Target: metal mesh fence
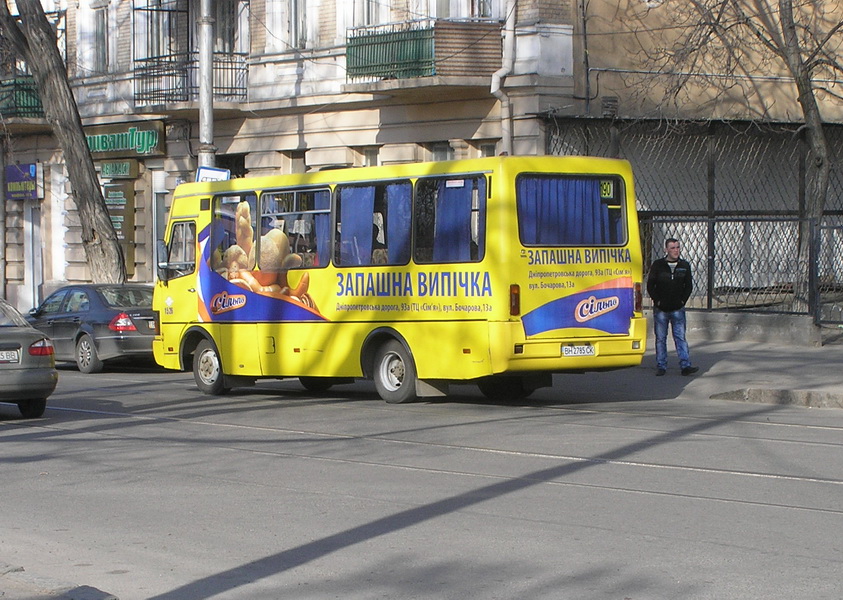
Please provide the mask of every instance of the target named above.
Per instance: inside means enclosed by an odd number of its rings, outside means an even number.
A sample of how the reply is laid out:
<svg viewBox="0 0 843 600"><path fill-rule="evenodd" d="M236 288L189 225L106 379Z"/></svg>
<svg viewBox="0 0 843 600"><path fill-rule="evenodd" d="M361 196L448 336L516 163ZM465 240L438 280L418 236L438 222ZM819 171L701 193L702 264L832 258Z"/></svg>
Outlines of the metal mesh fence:
<svg viewBox="0 0 843 600"><path fill-rule="evenodd" d="M808 261L798 259L799 220L786 218L753 219L737 218L719 218L715 219L666 219L642 220L641 228L646 267L654 260L664 256L665 239L676 238L681 242L682 257L690 263L694 276L694 291L688 304L689 308L713 310L749 310L758 312L807 313L809 309L807 296L798 294L799 283L809 281Z"/></svg>
<svg viewBox="0 0 843 600"><path fill-rule="evenodd" d="M805 150L796 125L761 125L754 123L679 123L549 118L548 127L548 153L614 156L628 159L633 166L646 269L651 261L664 255L664 240L671 237L681 240L683 257L693 265L695 288L688 308L715 310L816 314L823 320L838 318L843 323L843 178L837 157L843 156L843 127L829 126L826 133L834 160L823 226L812 230L812 256L799 257L800 203L804 197L804 178L800 165L804 162Z"/></svg>

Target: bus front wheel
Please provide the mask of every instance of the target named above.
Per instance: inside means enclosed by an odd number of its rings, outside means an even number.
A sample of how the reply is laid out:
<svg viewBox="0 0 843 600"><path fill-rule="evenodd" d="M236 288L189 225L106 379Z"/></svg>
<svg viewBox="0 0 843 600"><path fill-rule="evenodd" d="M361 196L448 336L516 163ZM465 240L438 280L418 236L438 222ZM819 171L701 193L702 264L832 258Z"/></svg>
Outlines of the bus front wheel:
<svg viewBox="0 0 843 600"><path fill-rule="evenodd" d="M412 358L408 350L398 340L392 340L380 346L375 357L374 380L376 389L381 398L388 403L403 403L412 401L416 398L415 387L416 373Z"/></svg>
<svg viewBox="0 0 843 600"><path fill-rule="evenodd" d="M224 382L224 376L222 372L221 363L218 353L213 343L208 340L202 340L197 346L193 360L193 368L194 378L198 388L205 394L214 395L223 395L229 391Z"/></svg>

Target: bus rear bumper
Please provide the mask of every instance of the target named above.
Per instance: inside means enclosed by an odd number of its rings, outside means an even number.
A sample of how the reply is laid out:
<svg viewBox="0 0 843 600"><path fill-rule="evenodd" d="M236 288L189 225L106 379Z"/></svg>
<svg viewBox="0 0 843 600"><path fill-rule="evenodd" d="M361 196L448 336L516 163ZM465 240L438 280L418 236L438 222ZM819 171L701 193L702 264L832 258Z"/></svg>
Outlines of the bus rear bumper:
<svg viewBox="0 0 843 600"><path fill-rule="evenodd" d="M630 335L611 336L605 335L543 339L525 339L519 323L505 323L493 324L490 332L492 340L500 340L492 348L492 369L494 373L541 371L551 372L608 370L636 366L641 363L646 347L646 320L642 318L633 319L630 329Z"/></svg>

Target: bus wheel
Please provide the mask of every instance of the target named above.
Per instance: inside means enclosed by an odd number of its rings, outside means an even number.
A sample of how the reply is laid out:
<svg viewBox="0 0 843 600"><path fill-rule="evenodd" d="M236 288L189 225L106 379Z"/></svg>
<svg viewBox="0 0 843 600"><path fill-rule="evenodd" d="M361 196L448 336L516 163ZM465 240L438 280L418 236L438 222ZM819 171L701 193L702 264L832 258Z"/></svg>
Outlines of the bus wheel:
<svg viewBox="0 0 843 600"><path fill-rule="evenodd" d="M330 389L334 385L335 381L334 379L326 377L311 377L303 376L298 378L302 386L308 391L316 393L320 392L324 392Z"/></svg>
<svg viewBox="0 0 843 600"><path fill-rule="evenodd" d="M513 400L518 400L527 398L533 391L524 389L522 377L518 376L507 376L499 375L495 376L484 377L477 382L478 387L482 394L489 399L498 401Z"/></svg>
<svg viewBox="0 0 843 600"><path fill-rule="evenodd" d="M388 403L404 403L416 399L415 386L416 373L412 357L402 344L394 339L380 346L375 356L374 380L376 389L381 398Z"/></svg>
<svg viewBox="0 0 843 600"><path fill-rule="evenodd" d="M197 346L193 360L193 368L194 378L198 388L205 394L214 395L221 395L226 393L230 390L224 384L224 378L221 367L221 362L215 346L208 340L202 340Z"/></svg>

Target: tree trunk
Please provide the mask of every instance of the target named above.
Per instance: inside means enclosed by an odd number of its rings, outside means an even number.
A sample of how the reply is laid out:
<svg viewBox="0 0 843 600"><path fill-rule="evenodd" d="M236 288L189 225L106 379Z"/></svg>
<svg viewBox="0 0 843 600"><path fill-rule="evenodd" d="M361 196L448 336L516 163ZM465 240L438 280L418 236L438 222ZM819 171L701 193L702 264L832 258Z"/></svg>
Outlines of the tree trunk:
<svg viewBox="0 0 843 600"><path fill-rule="evenodd" d="M779 12L783 37L782 51L797 87L799 104L803 110L808 151L806 158L805 205L800 226L798 256L799 271L803 276L796 284L797 299L807 302L808 292L812 234L812 222L818 222L822 218L829 184L831 166L828 147L822 123L822 119L812 86L810 71L803 58L803 50L800 46L792 11L792 0L779 0Z"/></svg>
<svg viewBox="0 0 843 600"><path fill-rule="evenodd" d="M13 44L23 55L35 79L46 117L62 150L71 186L71 193L79 214L83 245L93 282L121 283L127 279L123 252L106 206L90 152L88 148L76 102L68 81L66 68L57 47L56 38L39 0L17 0L16 5L20 14L19 24L10 16L5 0L0 8L0 30L8 34Z"/></svg>

